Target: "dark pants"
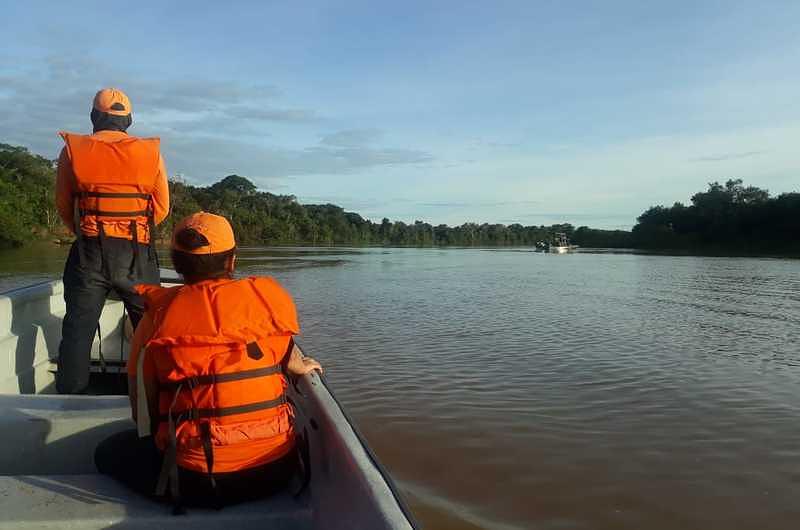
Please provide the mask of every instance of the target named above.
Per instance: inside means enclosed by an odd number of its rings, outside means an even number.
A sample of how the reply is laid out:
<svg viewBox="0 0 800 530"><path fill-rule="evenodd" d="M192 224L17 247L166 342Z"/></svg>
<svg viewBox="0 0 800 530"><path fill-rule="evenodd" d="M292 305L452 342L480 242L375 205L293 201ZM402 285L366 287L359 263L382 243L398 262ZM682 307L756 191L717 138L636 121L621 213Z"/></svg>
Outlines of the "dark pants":
<svg viewBox="0 0 800 530"><path fill-rule="evenodd" d="M179 467L179 484L181 499L185 505L209 507L234 504L268 496L286 488L297 468L297 454L293 450L288 455L262 466L229 473L213 473L218 488L215 494L207 474L187 470ZM95 464L100 472L112 476L134 491L157 500L165 500L154 495L163 457L154 444L152 437L139 438L136 430L132 429L114 434L99 444L95 452Z"/></svg>
<svg viewBox="0 0 800 530"><path fill-rule="evenodd" d="M143 312L143 299L132 289L135 284L159 284L158 260L149 246L138 244L140 267L134 266L134 249L131 241L118 238L104 238L102 242L97 238L84 237L82 243L84 256L81 261L78 241L73 244L65 266L63 280L66 311L62 326L62 339L59 350L58 367L56 378L56 389L63 394L75 394L84 392L89 384L89 368L91 347L101 313L109 292L113 290L122 300L134 327L138 324Z"/></svg>

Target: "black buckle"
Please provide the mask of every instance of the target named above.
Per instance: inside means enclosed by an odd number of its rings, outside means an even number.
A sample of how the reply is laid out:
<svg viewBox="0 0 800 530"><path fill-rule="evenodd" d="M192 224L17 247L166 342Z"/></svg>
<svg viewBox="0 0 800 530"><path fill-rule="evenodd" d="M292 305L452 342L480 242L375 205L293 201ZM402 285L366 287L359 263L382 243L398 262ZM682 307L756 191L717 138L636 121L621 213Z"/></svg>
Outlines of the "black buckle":
<svg viewBox="0 0 800 530"><path fill-rule="evenodd" d="M186 382L187 386L190 390L197 388L200 384L198 376L193 376L186 378Z"/></svg>

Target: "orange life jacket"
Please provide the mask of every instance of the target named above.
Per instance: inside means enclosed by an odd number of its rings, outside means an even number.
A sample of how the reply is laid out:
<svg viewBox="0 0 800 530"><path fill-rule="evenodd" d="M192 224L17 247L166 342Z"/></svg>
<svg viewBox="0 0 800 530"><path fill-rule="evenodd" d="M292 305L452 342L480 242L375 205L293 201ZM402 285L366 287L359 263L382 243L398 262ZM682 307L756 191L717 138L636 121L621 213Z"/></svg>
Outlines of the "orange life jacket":
<svg viewBox="0 0 800 530"><path fill-rule="evenodd" d="M133 241L145 243L150 241L154 226L154 210L152 197L159 173L160 155L158 138L140 138L131 136L114 142L103 141L91 136L60 132L66 144L75 179L74 206L74 223L76 234L104 236L104 225L116 225L113 233L128 234Z"/></svg>
<svg viewBox="0 0 800 530"><path fill-rule="evenodd" d="M287 382L281 370L281 364L291 344L292 336L299 332L295 306L289 294L272 278L250 278L239 280L211 280L189 285L166 288L144 285L136 286L144 297L146 310L153 318L154 334L147 344L145 354L153 357L160 389L159 399L160 421L155 443L166 453L159 488L164 493L170 457L183 468L208 473L213 483L213 472L228 472L262 465L285 455L294 447L293 412L285 397Z"/></svg>

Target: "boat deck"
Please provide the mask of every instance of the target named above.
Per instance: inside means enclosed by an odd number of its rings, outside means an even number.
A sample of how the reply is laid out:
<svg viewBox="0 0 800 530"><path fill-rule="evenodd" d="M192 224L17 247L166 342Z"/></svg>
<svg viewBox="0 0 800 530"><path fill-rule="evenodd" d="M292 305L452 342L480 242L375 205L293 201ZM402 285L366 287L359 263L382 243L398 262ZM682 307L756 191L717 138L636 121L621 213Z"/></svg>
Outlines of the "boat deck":
<svg viewBox="0 0 800 530"><path fill-rule="evenodd" d="M114 479L98 474L74 474L70 475L32 475L0 476L0 529L109 529L113 528L130 529L211 528L293 530L312 529L312 514L308 503L284 493L262 501L246 503L219 510L189 508L186 515L173 517L169 506L133 494Z"/></svg>
<svg viewBox="0 0 800 530"><path fill-rule="evenodd" d="M127 396L62 396L30 395L0 396L0 429L5 439L0 457L0 528L79 528L94 529L117 528L177 528L189 524L197 528L262 528L294 530L312 528L312 513L307 493L296 499L287 493L219 510L189 508L187 516L173 517L170 505L153 501L133 493L112 478L97 473L93 461L93 453L97 443L112 433L133 426Z"/></svg>

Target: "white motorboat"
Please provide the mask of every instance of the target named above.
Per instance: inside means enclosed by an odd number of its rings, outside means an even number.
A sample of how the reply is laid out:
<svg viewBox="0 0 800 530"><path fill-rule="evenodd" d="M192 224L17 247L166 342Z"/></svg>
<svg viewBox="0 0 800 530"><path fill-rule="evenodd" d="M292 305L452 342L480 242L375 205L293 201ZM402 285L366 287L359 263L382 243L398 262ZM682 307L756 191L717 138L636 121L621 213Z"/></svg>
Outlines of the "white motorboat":
<svg viewBox="0 0 800 530"><path fill-rule="evenodd" d="M576 245L571 245L567 236L566 233L560 232L555 234L553 242L549 244L548 251L549 253L562 254L571 252L578 248Z"/></svg>

